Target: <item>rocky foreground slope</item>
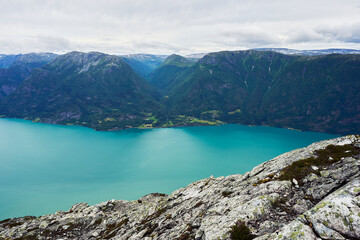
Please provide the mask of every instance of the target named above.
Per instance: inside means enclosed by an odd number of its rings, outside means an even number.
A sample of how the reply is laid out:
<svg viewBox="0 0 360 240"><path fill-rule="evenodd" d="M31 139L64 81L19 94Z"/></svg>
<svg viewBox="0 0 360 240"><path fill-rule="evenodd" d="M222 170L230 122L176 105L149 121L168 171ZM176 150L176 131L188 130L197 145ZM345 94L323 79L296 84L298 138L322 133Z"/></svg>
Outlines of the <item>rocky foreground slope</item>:
<svg viewBox="0 0 360 240"><path fill-rule="evenodd" d="M168 195L162 194L150 194L135 201L112 200L92 206L82 203L76 204L68 211L37 217L28 217L9 219L0 222L0 239L183 239L288 239L360 239L360 136L348 136L316 143L305 148L288 152L260 165L243 175L235 175L216 178L212 177L195 182Z"/></svg>

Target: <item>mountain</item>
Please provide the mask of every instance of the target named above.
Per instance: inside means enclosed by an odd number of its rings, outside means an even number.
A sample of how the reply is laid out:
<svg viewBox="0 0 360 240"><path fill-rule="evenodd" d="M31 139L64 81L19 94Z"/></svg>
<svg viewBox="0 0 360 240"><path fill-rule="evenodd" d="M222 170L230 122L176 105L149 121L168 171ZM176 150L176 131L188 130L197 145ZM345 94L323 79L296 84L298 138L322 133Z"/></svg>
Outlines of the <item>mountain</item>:
<svg viewBox="0 0 360 240"><path fill-rule="evenodd" d="M9 68L13 64L17 65L22 64L39 63L43 63L41 64L43 65L47 63L54 59L57 55L58 54L48 53L28 53L28 54L8 55L4 54L0 54L0 68Z"/></svg>
<svg viewBox="0 0 360 240"><path fill-rule="evenodd" d="M5 239L146 239L166 240L171 239L245 239L268 240L276 239L283 240L293 239L297 240L322 239L360 239L360 174L359 170L360 160L360 136L347 136L315 143L305 148L288 152L258 166L243 175L238 174L225 177L211 177L190 184L173 192L169 195L157 193L147 195L135 201L113 200L90 206L86 203L78 203L67 211L59 211L53 214L38 217L28 216L0 221L0 238Z"/></svg>
<svg viewBox="0 0 360 240"><path fill-rule="evenodd" d="M251 51L220 52L208 54L197 62L181 77L182 81L168 95L169 114L173 116L172 123L176 125L184 125L191 117L204 121L218 121L254 125L267 125L305 130L329 132L339 134L359 132L360 124L359 92L360 88L360 55L344 55L336 54L316 56L307 56L287 55L266 51Z"/></svg>
<svg viewBox="0 0 360 240"><path fill-rule="evenodd" d="M172 89L176 87L179 83L183 81L183 76L185 71L189 69L195 62L179 55L173 54L165 59L162 64L151 73L148 77L148 81L165 93L168 93Z"/></svg>
<svg viewBox="0 0 360 240"><path fill-rule="evenodd" d="M14 91L17 86L29 73L24 74L14 71L14 75L4 74L12 68L0 70L0 78L13 79L14 85L3 83L1 98L0 116L23 118L51 123L84 125L100 130L118 129L129 127L162 127L208 125L231 123L250 125L266 125L310 131L315 131L341 134L360 133L360 78L360 54L335 54L308 56L304 55L289 55L271 51L247 50L249 51L227 51L211 53L196 61L175 54L168 57L144 79L120 57L97 53L86 54L75 52L60 56L40 69L33 70L30 77L26 80ZM147 55L135 55L140 59L149 59ZM16 60L11 66L16 65Z"/></svg>
<svg viewBox="0 0 360 240"><path fill-rule="evenodd" d="M293 55L305 55L310 56L319 55L338 54L360 54L360 50L352 49L332 49L312 50L301 50L282 48L258 48L252 50L263 51L272 51L284 54Z"/></svg>
<svg viewBox="0 0 360 240"><path fill-rule="evenodd" d="M287 67L286 71L273 80L269 87L270 89L263 96L262 101L257 113L255 122L258 124L270 123L275 126L287 126L305 130L332 132L342 134L351 132L358 133L360 125L360 110L359 106L360 100L360 55L328 55L309 58L302 58Z"/></svg>
<svg viewBox="0 0 360 240"><path fill-rule="evenodd" d="M12 55L0 54L0 68L7 68L14 62L18 55Z"/></svg>
<svg viewBox="0 0 360 240"><path fill-rule="evenodd" d="M193 53L195 54L191 54L185 55L185 57L191 60L195 61L202 58L209 53Z"/></svg>
<svg viewBox="0 0 360 240"><path fill-rule="evenodd" d="M165 55L161 55L141 54L131 54L127 55L123 55L121 56L125 62L133 68L133 70L145 79L146 79L148 75L162 63L167 56Z"/></svg>
<svg viewBox="0 0 360 240"><path fill-rule="evenodd" d="M31 54L10 55L6 55L0 56L0 66L4 67L0 69L0 99L8 95L15 90L22 81L30 75L33 69L41 67L54 59L58 55L50 53L29 53Z"/></svg>
<svg viewBox="0 0 360 240"><path fill-rule="evenodd" d="M40 69L34 69L30 77L25 80L17 89L2 101L0 112L7 117L22 118L48 123L71 124L77 124L86 126L96 129L112 129L138 126L145 123L153 123L147 118L154 118L153 114L163 111L161 106L158 102L160 95L151 85L140 77L119 57L94 52L88 53L73 52L60 56Z"/></svg>

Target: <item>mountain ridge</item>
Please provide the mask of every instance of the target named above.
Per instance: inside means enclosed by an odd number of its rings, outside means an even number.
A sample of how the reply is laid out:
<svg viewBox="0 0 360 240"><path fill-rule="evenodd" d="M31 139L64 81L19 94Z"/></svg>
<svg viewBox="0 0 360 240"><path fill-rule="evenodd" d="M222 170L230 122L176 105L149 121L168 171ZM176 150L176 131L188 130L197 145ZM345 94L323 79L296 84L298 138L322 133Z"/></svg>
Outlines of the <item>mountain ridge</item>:
<svg viewBox="0 0 360 240"><path fill-rule="evenodd" d="M39 68L43 66L54 59L58 55L50 53L30 53L28 54L10 55L6 55L0 58L0 99L5 97L14 91L21 83L25 79L30 76L31 73L34 68Z"/></svg>
<svg viewBox="0 0 360 240"><path fill-rule="evenodd" d="M84 53L72 52L67 54L60 56L50 63L46 65L41 69L36 69L30 78L26 79L19 88L3 100L2 109L8 116L24 118L48 123L77 124L99 129L108 128L124 128L130 122L142 121L149 114L162 108L155 98L159 98L157 91L148 83L137 75L120 57L96 52Z"/></svg>
<svg viewBox="0 0 360 240"><path fill-rule="evenodd" d="M147 78L149 82L158 88L165 94L166 94L179 84L182 80L182 76L186 70L190 68L195 62L179 55L174 54L169 56L152 72L150 74Z"/></svg>
<svg viewBox="0 0 360 240"><path fill-rule="evenodd" d="M171 91L167 100L172 107L171 111L175 115L186 115L210 121L212 119L229 123L238 123L248 125L266 125L314 131L321 131L345 134L358 131L359 125L357 120L359 115L356 102L357 92L360 88L359 82L360 70L360 55L341 55L337 54L316 56L291 56L269 51L262 52L254 50L250 51L226 51L209 54L196 62L186 74L181 77L185 80ZM344 124L344 129L337 125L341 122ZM303 118L303 122L298 122L299 117ZM309 111L304 110L307 106ZM287 104L290 100L292 104Z"/></svg>
<svg viewBox="0 0 360 240"><path fill-rule="evenodd" d="M204 125L214 125L226 123L234 123L248 125L266 125L310 131L315 131L339 134L358 133L360 128L360 111L358 107L360 86L360 54L334 54L314 56L286 55L271 51L248 50L250 51L226 51L210 53L195 61L178 55L170 55L146 78L138 73L120 57L96 52L85 53L75 52L60 56L32 74L31 78L10 95L2 100L0 114L4 117L16 117L52 123L84 125L99 130L111 130L132 127L147 128ZM75 92L75 96L87 95L91 100L80 100L72 96L78 103L66 107L75 111L63 111L61 119L56 115L59 109L48 107L45 103L52 102L56 94L69 99L69 92ZM94 80L104 81L105 78L115 84L117 78L120 82L127 82L122 89L116 88L119 94L115 93L111 84L96 83L98 87L94 87ZM26 89L42 85L43 91L33 94L31 98L25 94ZM56 77L63 85L53 93L43 89L53 89ZM119 93L125 95L129 89L131 101L120 100ZM43 101L41 108L35 108L31 101ZM117 66L118 73L111 75L111 66ZM83 113L89 117L82 121L79 116ZM110 113L111 109L117 109L118 113ZM134 98L135 94L145 101ZM41 74L56 74L47 77ZM115 97L115 102L106 95ZM105 107L105 116L101 111ZM105 65L103 61L109 61ZM107 103L103 105L106 98ZM95 99L99 100L96 104Z"/></svg>

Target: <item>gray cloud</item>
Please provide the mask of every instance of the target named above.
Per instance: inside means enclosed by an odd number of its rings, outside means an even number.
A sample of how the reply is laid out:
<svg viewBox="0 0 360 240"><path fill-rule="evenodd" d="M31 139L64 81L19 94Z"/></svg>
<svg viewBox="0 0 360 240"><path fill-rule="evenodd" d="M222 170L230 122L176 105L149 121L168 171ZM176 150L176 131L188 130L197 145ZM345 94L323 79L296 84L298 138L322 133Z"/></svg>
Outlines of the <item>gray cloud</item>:
<svg viewBox="0 0 360 240"><path fill-rule="evenodd" d="M268 32L264 29L254 28L242 28L244 29L233 30L229 31L229 30L223 32L218 40L219 45L220 43L225 44L228 46L237 46L256 47L267 46L273 44L280 43L281 39L273 34L272 34Z"/></svg>
<svg viewBox="0 0 360 240"><path fill-rule="evenodd" d="M317 32L327 38L331 40L333 39L341 42L356 43L360 43L360 22L356 22L358 23L348 24L343 24L332 26L321 26L317 28L316 29Z"/></svg>
<svg viewBox="0 0 360 240"><path fill-rule="evenodd" d="M33 0L0 0L1 13L0 18L0 53L11 53L37 51L68 51L72 50L87 51L95 50L118 54L140 52L151 52L160 54L202 52L260 47L326 48L336 46L359 48L360 44L359 23L354 22L360 14L359 0L319 0L315 1L305 0L301 1L289 0L221 0L176 0L172 1L164 0L108 0L104 1L92 0L53 0L49 1Z"/></svg>
<svg viewBox="0 0 360 240"><path fill-rule="evenodd" d="M303 30L298 30L289 32L286 38L285 42L290 43L297 43L316 42L322 41L324 42L328 40L321 34L317 32L312 29L301 29Z"/></svg>

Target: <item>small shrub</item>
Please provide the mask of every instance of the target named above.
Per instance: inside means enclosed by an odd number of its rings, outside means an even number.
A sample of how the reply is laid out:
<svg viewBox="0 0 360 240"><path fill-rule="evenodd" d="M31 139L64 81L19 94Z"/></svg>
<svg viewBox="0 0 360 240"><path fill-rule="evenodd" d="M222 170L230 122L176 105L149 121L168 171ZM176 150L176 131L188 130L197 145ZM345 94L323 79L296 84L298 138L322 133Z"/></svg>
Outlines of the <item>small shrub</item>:
<svg viewBox="0 0 360 240"><path fill-rule="evenodd" d="M191 233L186 232L182 234L181 234L179 238L177 239L180 240L186 240L191 239L190 234Z"/></svg>
<svg viewBox="0 0 360 240"><path fill-rule="evenodd" d="M230 191L226 190L227 191L223 191L222 194L223 197L227 197L234 192Z"/></svg>
<svg viewBox="0 0 360 240"><path fill-rule="evenodd" d="M238 220L235 224L235 225L231 227L230 234L230 239L235 240L250 240L254 239L255 236L252 234L251 233L250 229L247 227L243 221Z"/></svg>
<svg viewBox="0 0 360 240"><path fill-rule="evenodd" d="M283 204L285 204L287 200L287 198L281 197L282 198L278 198L273 202L272 203L272 207L275 208L282 208Z"/></svg>
<svg viewBox="0 0 360 240"><path fill-rule="evenodd" d="M299 183L299 185L302 185L302 179L306 177L308 174L313 173L317 174L321 171L321 167L325 167L330 165L341 160L341 158L355 155L360 154L360 149L350 144L341 146L330 145L323 149L315 151L316 156L294 162L290 165L284 168L281 173L279 180L292 180L294 177ZM310 166L316 166L320 168L318 170L314 170Z"/></svg>
<svg viewBox="0 0 360 240"><path fill-rule="evenodd" d="M196 203L194 207L195 208L199 207L204 204L202 201L200 201Z"/></svg>
<svg viewBox="0 0 360 240"><path fill-rule="evenodd" d="M93 223L96 225L98 225L102 223L103 219L101 218L97 218L99 219L95 219L97 220Z"/></svg>
<svg viewBox="0 0 360 240"><path fill-rule="evenodd" d="M146 233L145 232L144 236L150 236L153 232L158 226L158 224L148 224L148 227Z"/></svg>
<svg viewBox="0 0 360 240"><path fill-rule="evenodd" d="M272 179L267 177L267 178L259 180L259 181L253 184L253 186L257 186L257 185L271 181Z"/></svg>
<svg viewBox="0 0 360 240"><path fill-rule="evenodd" d="M315 156L293 162L292 164L284 168L281 172L279 177L274 178L274 174L267 175L265 179L262 179L252 185L254 186L274 180L289 180L296 179L301 187L303 184L302 180L311 173L319 174L322 169L339 161L343 158L352 156L360 154L360 149L352 144L342 145L343 146L335 145L329 145L324 149L322 149L315 151ZM314 171L311 166L316 166L320 169Z"/></svg>

